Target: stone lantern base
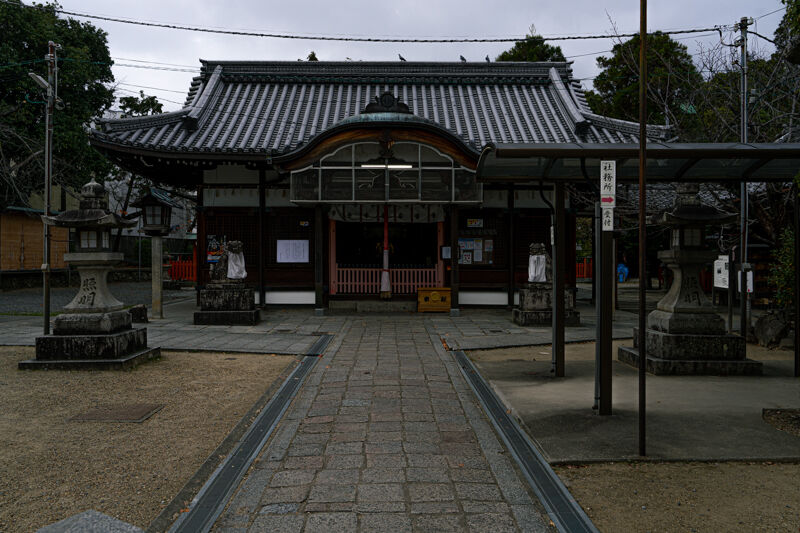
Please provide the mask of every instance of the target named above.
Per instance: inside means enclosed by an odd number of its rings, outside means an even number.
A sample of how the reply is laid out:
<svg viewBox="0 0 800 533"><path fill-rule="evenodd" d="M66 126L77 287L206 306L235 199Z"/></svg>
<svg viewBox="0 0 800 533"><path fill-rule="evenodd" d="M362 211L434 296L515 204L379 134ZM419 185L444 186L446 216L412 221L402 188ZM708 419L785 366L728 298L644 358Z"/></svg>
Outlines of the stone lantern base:
<svg viewBox="0 0 800 533"><path fill-rule="evenodd" d="M200 291L200 311L194 313L194 325L256 325L260 320L260 311L254 307L254 290L248 287L241 281L227 280L229 281L213 281Z"/></svg>
<svg viewBox="0 0 800 533"><path fill-rule="evenodd" d="M746 346L743 338L735 335L717 334L672 334L648 329L646 333L647 351L646 371L656 375L762 375L762 363L745 358ZM618 351L618 359L622 362L639 367L638 328L634 328L633 339L634 347L620 347Z"/></svg>
<svg viewBox="0 0 800 533"><path fill-rule="evenodd" d="M512 320L515 324L523 326L551 326L553 317L552 302L553 286L551 282L532 282L519 289L519 307L512 310ZM565 326L580 326L580 314L575 308L575 303L572 298L572 294L567 291L565 295Z"/></svg>
<svg viewBox="0 0 800 533"><path fill-rule="evenodd" d="M115 311L104 313L75 313L58 315L54 322L53 335L36 337L36 359L19 362L18 369L129 369L143 362L160 356L160 348L147 348L147 337L146 328L132 328L131 316L128 311Z"/></svg>

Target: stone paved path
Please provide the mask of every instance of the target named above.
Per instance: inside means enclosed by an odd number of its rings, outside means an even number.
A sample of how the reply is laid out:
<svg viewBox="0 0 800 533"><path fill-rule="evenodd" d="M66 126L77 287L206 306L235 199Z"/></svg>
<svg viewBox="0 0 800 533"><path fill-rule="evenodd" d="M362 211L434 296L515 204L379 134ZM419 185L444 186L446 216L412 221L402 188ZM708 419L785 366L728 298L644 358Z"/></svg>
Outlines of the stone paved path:
<svg viewBox="0 0 800 533"><path fill-rule="evenodd" d="M396 316L349 317L337 338L317 365L282 420L278 428L216 524L215 531L347 532L460 531L548 531L540 503L531 497L507 450L501 444L450 354L446 353L435 330L425 318Z"/></svg>

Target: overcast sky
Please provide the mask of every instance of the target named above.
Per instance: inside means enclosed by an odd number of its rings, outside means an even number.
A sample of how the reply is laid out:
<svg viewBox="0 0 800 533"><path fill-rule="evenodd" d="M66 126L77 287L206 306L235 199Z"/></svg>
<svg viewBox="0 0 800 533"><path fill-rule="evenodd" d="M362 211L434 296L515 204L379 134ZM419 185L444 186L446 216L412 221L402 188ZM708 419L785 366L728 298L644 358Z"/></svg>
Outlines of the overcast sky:
<svg viewBox="0 0 800 533"><path fill-rule="evenodd" d="M428 37L515 37L525 35L532 24L543 36L605 34L628 33L639 31L639 2L632 0L517 0L493 3L474 0L410 0L403 2L340 0L293 0L278 2L251 0L139 0L135 2L110 2L106 0L60 0L64 10L116 17L195 26L296 34L419 38ZM125 65L151 65L167 63L186 69L199 68L199 59L272 60L304 60L312 49L320 60L395 61L400 53L409 61L457 61L461 54L471 61L483 61L487 54L493 59L513 43L438 44L362 43L273 39L221 35L136 26L121 23L90 20L108 33L109 49L115 61L114 74L120 89L137 92L143 85L145 93L158 96L167 111L179 109L194 73L134 68ZM782 7L779 0L651 0L648 15L648 31L712 27L737 23L742 16L756 18L756 31L771 38L785 11L765 15ZM612 47L612 39L555 42L574 63L574 74L589 89L597 71L595 58ZM717 35L676 35L694 54L700 45L710 46L719 40ZM749 46L771 51L769 43L754 37Z"/></svg>

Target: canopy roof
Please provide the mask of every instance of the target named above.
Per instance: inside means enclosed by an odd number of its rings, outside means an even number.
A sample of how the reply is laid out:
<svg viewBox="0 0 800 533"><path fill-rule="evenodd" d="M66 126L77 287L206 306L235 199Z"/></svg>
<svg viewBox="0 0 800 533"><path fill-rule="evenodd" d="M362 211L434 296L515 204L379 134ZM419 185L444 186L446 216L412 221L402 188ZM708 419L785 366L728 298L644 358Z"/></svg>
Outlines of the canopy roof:
<svg viewBox="0 0 800 533"><path fill-rule="evenodd" d="M707 181L721 181L790 182L800 170L800 143L768 143L762 144L680 143L647 142L647 182ZM490 144L485 147L479 159L477 177L479 181L488 182L541 181L550 182L565 181L600 180L600 160L616 160L617 182L638 182L638 143L611 144L597 143L543 143L539 144Z"/></svg>

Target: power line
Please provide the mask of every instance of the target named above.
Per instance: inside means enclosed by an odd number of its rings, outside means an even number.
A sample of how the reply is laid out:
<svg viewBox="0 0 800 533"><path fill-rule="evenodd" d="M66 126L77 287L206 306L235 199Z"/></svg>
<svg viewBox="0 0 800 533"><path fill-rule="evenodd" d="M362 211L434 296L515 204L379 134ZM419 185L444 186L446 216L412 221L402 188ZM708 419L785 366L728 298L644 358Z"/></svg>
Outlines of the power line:
<svg viewBox="0 0 800 533"><path fill-rule="evenodd" d="M176 93L184 95L186 94L186 91L181 91L156 87L149 86L145 86L133 84L118 82L117 85L121 85L143 89L149 89L167 92Z"/></svg>
<svg viewBox="0 0 800 533"><path fill-rule="evenodd" d="M496 43L526 41L531 40L557 41L603 39L611 39L623 37L634 37L639 33L617 34L574 35L568 36L538 37L476 38L433 38L425 39L403 38L365 37L351 37L327 35L303 35L284 33L272 33L222 29L155 22L149 22L125 18L113 17L68 11L57 7L50 6L55 12L67 15L84 18L142 26L217 34L267 38L299 40L356 42L385 43ZM667 31L659 33L670 35L716 31L716 27ZM0 0L3 3L33 9L46 9L42 6L22 4L9 0Z"/></svg>
<svg viewBox="0 0 800 533"><path fill-rule="evenodd" d="M757 20L779 12L787 9L787 5L782 7L765 14L756 17L756 21Z"/></svg>
<svg viewBox="0 0 800 533"><path fill-rule="evenodd" d="M196 65L192 65L178 64L168 63L146 60L128 58L116 57L112 57L112 59L122 61L128 61L138 63L145 63L157 65L162 65L176 67L197 68Z"/></svg>
<svg viewBox="0 0 800 533"><path fill-rule="evenodd" d="M139 95L139 92L122 88L118 87L115 90L121 91L129 93L136 95ZM171 100L164 98L159 98L159 101L163 101L179 105L184 105L184 103Z"/></svg>

